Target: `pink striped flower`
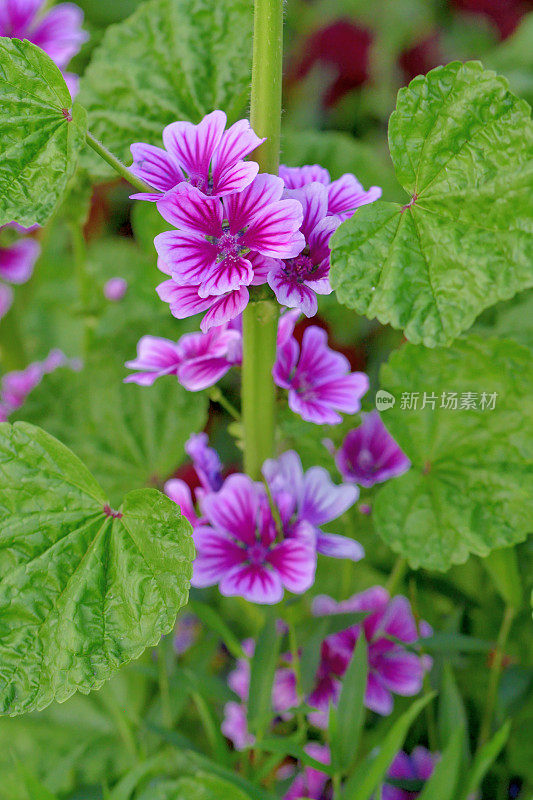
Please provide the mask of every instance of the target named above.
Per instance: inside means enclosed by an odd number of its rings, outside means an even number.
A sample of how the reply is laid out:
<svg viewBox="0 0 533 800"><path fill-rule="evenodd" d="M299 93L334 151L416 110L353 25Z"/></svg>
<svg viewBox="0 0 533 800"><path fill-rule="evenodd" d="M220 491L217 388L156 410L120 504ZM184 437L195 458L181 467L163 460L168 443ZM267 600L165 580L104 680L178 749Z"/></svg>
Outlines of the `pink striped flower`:
<svg viewBox="0 0 533 800"><path fill-rule="evenodd" d="M298 594L305 592L313 584L316 565L315 535L309 523L302 521L292 528L290 539L282 535L293 511L289 497L284 507L278 508L283 530L278 532L264 486L254 482L246 475L236 474L228 477L220 491L202 497L201 506L205 524L196 525L193 536L198 554L193 567L192 586L204 587L218 584L221 594L228 596L240 596L252 602L272 604L281 601L285 589Z"/></svg>
<svg viewBox="0 0 533 800"><path fill-rule="evenodd" d="M329 557L347 558L357 562L364 557L364 549L357 541L341 535L322 531L322 526L340 517L356 502L358 495L356 487L344 484L339 486L332 483L329 473L323 467L315 466L304 472L299 455L294 451L287 451L276 460L268 459L263 466L263 473L274 498L287 493L292 494L295 510L293 519L307 521L315 531L317 552Z"/></svg>
<svg viewBox="0 0 533 800"><path fill-rule="evenodd" d="M369 670L365 698L366 707L382 715L389 715L393 709L393 695L414 696L421 691L424 673L430 666L430 662L416 653L407 650L403 644L412 645L420 638L408 600L401 595L390 599L388 592L380 586L376 586L339 603L327 596L317 596L313 602L313 613L318 616L338 613L367 611L368 615L362 623L328 636L322 644L321 659L317 675L317 686L307 702L319 710L309 718L319 726L327 725L327 714L330 703L337 703L340 692L341 680L350 662L358 637L364 635L367 641ZM425 622L422 628L424 635L429 634L431 629Z"/></svg>
<svg viewBox="0 0 533 800"><path fill-rule="evenodd" d="M347 173L337 180L332 182L328 171L319 165L314 165L299 167L288 167L280 164L279 174L284 181L287 189L300 189L314 182L322 183L326 188L328 201L328 214L337 216L343 221L351 217L358 208L381 198L382 192L381 187L373 186L367 192L353 174Z"/></svg>
<svg viewBox="0 0 533 800"><path fill-rule="evenodd" d="M370 413L362 415L362 421L361 425L348 433L336 455L336 461L338 469L345 480L354 482L366 488L400 475L407 471L410 466L410 461L387 430L378 412L375 410Z"/></svg>
<svg viewBox="0 0 533 800"><path fill-rule="evenodd" d="M124 378L124 382L132 382L145 386L151 386L156 379L164 375L176 375L179 382L189 391L199 391L215 384L236 363L240 363L241 355L241 335L237 330L229 329L227 324L211 329L207 334L199 333L184 334L176 343L161 337L145 336L140 339L137 348L137 358L126 363L127 367L138 371Z"/></svg>
<svg viewBox="0 0 533 800"><path fill-rule="evenodd" d="M258 172L258 163L243 160L265 140L256 136L247 120L240 120L226 130L227 117L223 111L217 110L205 116L197 126L189 122L179 121L166 126L163 131L163 148L141 143L132 144L130 149L133 157L132 171L140 178L159 191L155 193L140 193L132 196L137 199L160 200L161 192L165 193L185 182L195 187L205 196L223 196L242 190L252 182Z"/></svg>
<svg viewBox="0 0 533 800"><path fill-rule="evenodd" d="M56 64L63 71L73 56L77 54L88 36L82 29L83 13L81 9L72 3L60 3L47 10L47 0L1 0L0 5L0 36L28 40L45 51ZM77 76L67 72L64 76L72 96L77 92Z"/></svg>
<svg viewBox="0 0 533 800"><path fill-rule="evenodd" d="M301 349L295 338L285 331L285 343L278 347L276 363L273 368L274 381L279 386L288 390L289 407L305 420L319 424L339 424L343 419L338 412L354 414L360 410L360 400L369 388L369 380L365 373L358 372L350 373L350 366L348 361L343 355L332 350L327 345L327 333L314 325L304 331ZM285 326L287 330L293 322L291 319Z"/></svg>
<svg viewBox="0 0 533 800"><path fill-rule="evenodd" d="M300 230L305 239L305 248L294 257L287 258L282 261L277 261L268 276L268 282L280 304L292 308L299 308L308 317L314 316L318 309L317 294L330 294L332 290L329 281L330 257L329 239L341 222L340 217L328 215L328 195L326 187L320 183L314 182L297 189L286 191L284 196L299 201L303 209L303 218Z"/></svg>
<svg viewBox="0 0 533 800"><path fill-rule="evenodd" d="M254 254L272 258L282 258L298 255L304 244L303 236L298 232L302 219L302 207L296 200L282 200L283 182L274 176L261 174L244 190L221 198L205 197L194 187L184 183L158 201L158 208L165 220L179 229L159 234L154 241L160 259L170 271L173 280L178 286L197 287L198 297L206 300L233 292L254 282Z"/></svg>

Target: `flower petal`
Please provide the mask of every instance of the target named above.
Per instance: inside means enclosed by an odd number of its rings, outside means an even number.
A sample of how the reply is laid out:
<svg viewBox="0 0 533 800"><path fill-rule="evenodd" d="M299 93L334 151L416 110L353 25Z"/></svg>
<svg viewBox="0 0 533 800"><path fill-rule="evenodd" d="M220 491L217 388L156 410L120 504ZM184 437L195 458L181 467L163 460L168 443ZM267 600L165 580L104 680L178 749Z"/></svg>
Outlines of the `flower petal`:
<svg viewBox="0 0 533 800"><path fill-rule="evenodd" d="M182 183L162 197L157 203L158 211L165 220L180 230L188 231L203 236L212 236L217 237L222 234L222 206L219 198L206 197L196 188L186 183Z"/></svg>
<svg viewBox="0 0 533 800"><path fill-rule="evenodd" d="M164 149L143 143L134 143L129 147L133 157L133 163L130 169L135 175L162 192L167 192L186 179L181 171ZM155 195L157 199L161 199L159 195Z"/></svg>
<svg viewBox="0 0 533 800"><path fill-rule="evenodd" d="M229 475L219 493L206 495L203 501L202 510L213 526L227 532L238 540L250 545L256 542L257 519L259 507L259 497L256 486L248 476L240 474Z"/></svg>
<svg viewBox="0 0 533 800"><path fill-rule="evenodd" d="M163 141L166 149L173 158L202 191L208 190L209 172L210 162L220 141L226 125L226 116L224 112L217 110L205 116L199 124L195 125L189 122L176 122L166 126L163 132Z"/></svg>
<svg viewBox="0 0 533 800"><path fill-rule="evenodd" d="M251 602L265 604L276 604L283 598L283 587L279 575L274 571L263 565L251 564L243 564L230 569L219 582L219 590L223 596L239 596Z"/></svg>
<svg viewBox="0 0 533 800"><path fill-rule="evenodd" d="M361 560L365 554L364 549L360 543L348 537L336 534L319 531L317 534L317 552L329 557L349 559L355 562Z"/></svg>
<svg viewBox="0 0 533 800"><path fill-rule="evenodd" d="M313 467L306 471L304 478L303 493L300 508L300 516L314 525L319 526L338 518L349 508L354 504L358 496L358 492L353 486L345 484L338 486L333 483L327 470L322 467Z"/></svg>
<svg viewBox="0 0 533 800"><path fill-rule="evenodd" d="M10 247L0 247L0 278L12 284L24 284L29 280L33 272L35 263L40 253L40 245L36 240L29 238L17 240Z"/></svg>

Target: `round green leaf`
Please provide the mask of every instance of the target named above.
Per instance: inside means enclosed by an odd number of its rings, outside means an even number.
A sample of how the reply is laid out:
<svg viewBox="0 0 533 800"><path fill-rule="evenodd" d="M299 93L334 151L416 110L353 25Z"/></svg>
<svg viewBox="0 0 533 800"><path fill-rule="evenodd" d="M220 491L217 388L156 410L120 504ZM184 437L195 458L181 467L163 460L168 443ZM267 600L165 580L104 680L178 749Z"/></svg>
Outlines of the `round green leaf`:
<svg viewBox="0 0 533 800"><path fill-rule="evenodd" d="M404 205L381 202L362 207L338 229L332 240L331 282L340 301L361 313L403 330L410 341L433 346L449 343L472 324L478 314L485 308L533 284L533 131L529 106L510 92L506 80L476 63L453 63L418 77L398 93L397 107L389 122L389 143L397 177L409 196Z"/></svg>
<svg viewBox="0 0 533 800"><path fill-rule="evenodd" d="M59 69L43 51L27 41L0 37L0 104L2 108L0 119L0 226L14 220L26 226L47 221L75 170L79 150L84 146L86 127L86 112L78 103L72 104L72 99Z"/></svg>
<svg viewBox="0 0 533 800"><path fill-rule="evenodd" d="M86 692L99 687L119 666L139 656L146 647L153 645L172 628L177 612L187 601L194 552L189 524L180 514L177 505L153 488L130 492L117 512L110 509L101 487L73 453L47 433L27 423L0 424L0 713L12 715L44 708L54 700L64 701L77 690Z"/></svg>
<svg viewBox="0 0 533 800"><path fill-rule="evenodd" d="M249 95L251 55L252 0L219 0L214 3L207 0L151 0L142 4L130 18L108 29L81 82L80 101L88 110L90 131L99 138L117 155L131 164L130 143L141 141L160 146L163 127L177 120L189 120L196 123L207 113L220 107L233 121L245 111ZM97 178L111 174L105 163L92 158L91 171Z"/></svg>
<svg viewBox="0 0 533 800"><path fill-rule="evenodd" d="M430 350L408 344L395 353L381 371L381 386L395 397L395 406L382 413L386 426L412 461L412 468L401 477L387 483L377 494L373 514L377 531L392 548L407 558L412 567L446 570L453 564L465 562L471 552L484 557L492 550L524 540L530 531L533 513L533 372L529 350L513 342L471 337L456 342L450 350ZM457 408L451 397L456 392Z"/></svg>

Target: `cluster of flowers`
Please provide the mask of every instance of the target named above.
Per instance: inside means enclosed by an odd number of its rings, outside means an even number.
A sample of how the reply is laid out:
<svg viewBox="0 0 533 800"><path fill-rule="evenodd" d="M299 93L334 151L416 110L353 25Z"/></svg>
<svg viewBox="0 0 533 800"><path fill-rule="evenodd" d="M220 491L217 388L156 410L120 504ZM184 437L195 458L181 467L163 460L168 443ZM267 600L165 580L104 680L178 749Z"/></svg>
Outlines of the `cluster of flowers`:
<svg viewBox="0 0 533 800"><path fill-rule="evenodd" d="M373 186L367 193L353 175L347 174L332 183L328 171L316 165L300 168L280 167L280 176L258 173L257 163L243 160L265 140L257 137L246 120L239 121L226 130L226 114L215 110L196 125L186 122L174 122L163 130L164 149L139 142L131 146L133 160L132 171L157 191L133 196L155 202L163 218L177 229L156 236L155 244L159 257L159 268L171 278L158 287L160 297L169 304L173 315L181 319L207 310L200 327L205 331L239 316L249 301L249 287L268 283L282 306L298 308L309 318L317 312L317 294L329 294L329 239L341 222L351 216L357 208L380 197L381 189Z"/></svg>
<svg viewBox="0 0 533 800"><path fill-rule="evenodd" d="M264 471L265 484L253 481L245 474L233 474L223 480L219 456L208 444L206 434L195 434L189 440L185 448L193 461L201 486L196 490L194 502L189 486L179 478L166 482L165 491L180 507L193 526L193 537L197 552L193 570L192 585L200 588L218 584L221 594L228 596L241 596L252 602L274 604L281 600L285 590L301 594L313 585L318 554L358 561L365 553L359 543L347 537L322 531L321 526L337 518L355 503L359 493L354 485L335 485L324 468L314 467L304 473L298 454L288 451L278 459L265 462Z"/></svg>
<svg viewBox="0 0 533 800"><path fill-rule="evenodd" d="M322 531L322 526L338 518L355 503L359 495L358 483L367 487L409 469L409 461L387 431L376 412L364 416L361 426L348 434L337 454L337 462L346 483L335 486L325 468L315 466L304 472L299 455L291 450L276 459L268 459L263 466L264 485L242 474L232 474L224 481L222 465L216 451L208 445L207 433L193 434L185 446L200 482L193 498L189 484L177 477L166 482L164 492L180 506L182 512L191 523L197 552L192 583L196 588L218 584L223 595L238 595L253 602L273 604L282 599L284 589L301 594L313 585L318 554L357 561L365 555L361 545L348 537Z"/></svg>
<svg viewBox="0 0 533 800"><path fill-rule="evenodd" d="M26 283L31 277L37 259L40 253L40 245L35 239L28 236L20 236L20 234L30 234L37 226L26 228L14 223L0 227L0 320L7 312L13 303L13 291L10 285L20 285Z"/></svg>
<svg viewBox="0 0 533 800"><path fill-rule="evenodd" d="M6 373L2 378L0 386L0 422L5 422L14 411L22 407L28 396L39 384L44 376L53 372L60 367L67 367L76 371L81 369L81 363L76 359L68 359L60 349L53 349L44 360L31 363L23 370Z"/></svg>
<svg viewBox="0 0 533 800"><path fill-rule="evenodd" d="M315 325L305 329L301 348L293 333L300 311L293 310L281 315L278 326L277 357L273 370L273 379L278 386L288 390L289 407L305 420L319 424L335 424L342 421L338 411L353 414L360 410L360 400L368 389L368 377L362 372L351 373L348 359L328 348L326 332ZM187 333L176 342L159 337L145 336L139 341L136 359L126 363L127 367L137 371L124 380L150 386L158 377L169 374L176 375L180 383L190 391L198 391L213 385L235 365L240 365L242 360L242 320L240 316L230 322L213 328L206 333Z"/></svg>
<svg viewBox="0 0 533 800"><path fill-rule="evenodd" d="M415 800L420 794L425 784L432 775L438 758L424 747L418 745L409 755L403 751L398 752L394 758L387 773L387 778L399 783L402 781L420 784L420 789L404 789L387 782L381 786L379 796L384 800ZM306 767L295 778L288 791L284 796L284 800L331 800L332 795L328 774L312 767ZM317 742L311 742L305 748L306 752L317 761L327 765L331 763L331 755L328 747Z"/></svg>
<svg viewBox="0 0 533 800"><path fill-rule="evenodd" d="M72 97L78 92L78 76L64 71L69 62L79 51L88 36L82 29L83 13L81 9L72 3L60 3L49 9L47 0L3 0L0 4L0 36L30 41L46 52L62 72Z"/></svg>
<svg viewBox="0 0 533 800"><path fill-rule="evenodd" d="M272 693L272 708L277 719L290 719L296 707L304 700L307 707L313 709L308 714L309 723L321 729L327 727L330 706L338 703L342 679L350 662L359 637L364 636L368 646L368 676L364 702L367 708L381 715L389 715L393 709L393 694L411 697L421 692L425 672L431 668L431 659L415 651L419 638L431 635L432 629L424 620L417 626L407 599L401 595L390 598L385 588L375 586L340 603L327 596L319 596L313 601L312 612L316 616L354 612L369 612L363 622L327 636L321 647L320 661L312 691L305 699L297 696L297 679L291 664L292 654L284 654L275 675ZM252 745L254 740L247 728L246 713L250 681L250 658L253 654L255 645L253 640L247 640L242 644L248 659L240 659L228 678L229 686L240 699L226 704L222 731L233 743L236 749L243 749Z"/></svg>

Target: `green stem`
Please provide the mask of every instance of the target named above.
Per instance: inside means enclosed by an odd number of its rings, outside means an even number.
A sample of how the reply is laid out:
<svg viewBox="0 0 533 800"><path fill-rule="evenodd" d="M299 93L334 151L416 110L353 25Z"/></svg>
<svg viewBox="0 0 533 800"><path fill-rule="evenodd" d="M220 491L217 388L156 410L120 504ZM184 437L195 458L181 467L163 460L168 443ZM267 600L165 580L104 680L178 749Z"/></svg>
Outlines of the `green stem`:
<svg viewBox="0 0 533 800"><path fill-rule="evenodd" d="M163 638L157 651L158 679L161 702L161 707L163 724L167 729L171 730L173 726L173 719L170 692L170 686L168 670L166 641Z"/></svg>
<svg viewBox="0 0 533 800"><path fill-rule="evenodd" d="M208 396L211 401L218 404L227 411L229 415L233 417L237 422L241 422L241 415L231 402L227 399L218 386L214 386L209 391Z"/></svg>
<svg viewBox="0 0 533 800"><path fill-rule="evenodd" d="M105 161L123 178L131 184L136 189L141 192L146 192L153 193L158 191L133 174L130 170L97 139L87 130L86 137L86 143Z"/></svg>
<svg viewBox="0 0 533 800"><path fill-rule="evenodd" d="M242 380L242 418L244 438L244 457L245 471L255 480L260 479L262 463L273 455L275 426L275 389L271 372L275 359L278 311L276 305L271 301L247 306L243 314L243 357Z"/></svg>
<svg viewBox="0 0 533 800"><path fill-rule="evenodd" d="M247 305L243 316L242 410L245 452L245 471L255 479L259 478L264 460L273 454L275 427L275 387L270 373L275 359L278 310L277 304L269 300L265 300ZM256 134L267 139L253 155L261 171L277 175L279 167L281 116L283 30L283 0L254 0L254 31L250 121Z"/></svg>
<svg viewBox="0 0 533 800"><path fill-rule="evenodd" d="M407 561L403 557L399 556L396 560L385 587L391 597L392 597L406 574L407 568Z"/></svg>
<svg viewBox="0 0 533 800"><path fill-rule="evenodd" d="M289 642L292 659L292 665L295 677L297 701L298 703L296 713L297 729L300 740L305 741L307 734L307 728L305 718L305 714L301 706L303 693L302 692L302 684L300 656L295 628L292 623L288 623Z"/></svg>
<svg viewBox="0 0 533 800"><path fill-rule="evenodd" d="M512 606L507 605L504 612L498 636L490 671L488 688L485 707L480 729L478 744L478 751L487 742L490 737L498 690L503 664L504 651L511 627L516 611Z"/></svg>

